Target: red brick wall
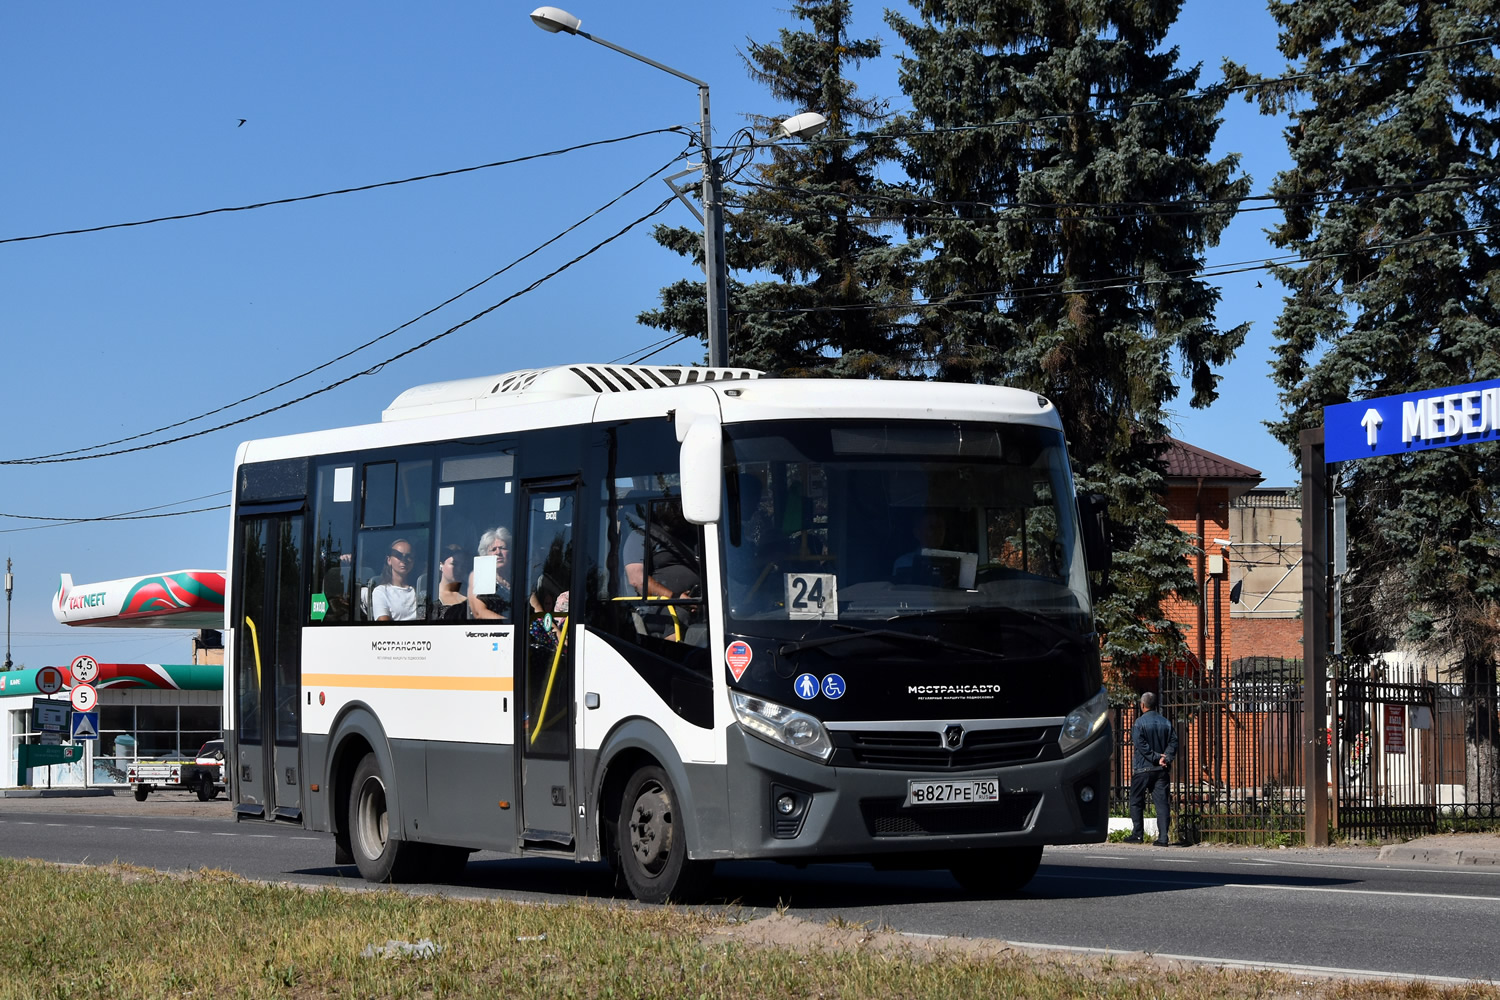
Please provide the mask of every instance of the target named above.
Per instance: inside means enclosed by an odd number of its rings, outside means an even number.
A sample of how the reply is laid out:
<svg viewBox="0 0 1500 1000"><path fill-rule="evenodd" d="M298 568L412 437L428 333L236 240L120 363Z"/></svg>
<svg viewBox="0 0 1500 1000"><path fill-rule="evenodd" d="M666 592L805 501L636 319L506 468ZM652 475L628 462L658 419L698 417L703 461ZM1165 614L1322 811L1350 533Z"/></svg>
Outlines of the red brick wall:
<svg viewBox="0 0 1500 1000"><path fill-rule="evenodd" d="M1228 516L1228 490L1224 488L1205 488L1200 495L1195 484L1170 485L1166 503L1169 522L1191 538L1197 535L1197 511L1200 504L1202 509L1205 555L1224 554L1222 547L1214 544L1212 539L1229 539ZM1205 660L1213 660L1215 653L1214 639L1216 623L1222 621L1221 659L1226 665L1242 653L1236 651L1231 620L1230 584L1227 576L1220 576L1218 608L1214 604L1214 577L1208 574L1205 565L1206 603L1206 637L1204 641ZM1165 616L1183 626L1188 648L1196 656L1199 649L1198 626L1198 605L1169 594L1162 599ZM1188 558L1196 577L1197 553Z"/></svg>
<svg viewBox="0 0 1500 1000"><path fill-rule="evenodd" d="M1303 619L1299 618L1250 618L1242 617L1233 619L1232 628L1235 644L1235 657L1264 656L1286 658L1302 658Z"/></svg>

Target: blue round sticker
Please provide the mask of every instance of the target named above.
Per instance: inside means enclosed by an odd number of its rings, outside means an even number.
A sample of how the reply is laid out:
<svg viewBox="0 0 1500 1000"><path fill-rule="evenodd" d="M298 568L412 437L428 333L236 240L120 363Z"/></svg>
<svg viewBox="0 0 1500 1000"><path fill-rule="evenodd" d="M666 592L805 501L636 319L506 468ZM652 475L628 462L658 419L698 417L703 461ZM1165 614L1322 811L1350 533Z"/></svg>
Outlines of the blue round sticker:
<svg viewBox="0 0 1500 1000"><path fill-rule="evenodd" d="M810 673L805 673L798 676L794 681L794 691L802 700L811 700L818 695L820 688L819 678Z"/></svg>
<svg viewBox="0 0 1500 1000"><path fill-rule="evenodd" d="M844 679L837 673L827 675L823 678L821 690L823 695L832 700L840 699L846 691Z"/></svg>

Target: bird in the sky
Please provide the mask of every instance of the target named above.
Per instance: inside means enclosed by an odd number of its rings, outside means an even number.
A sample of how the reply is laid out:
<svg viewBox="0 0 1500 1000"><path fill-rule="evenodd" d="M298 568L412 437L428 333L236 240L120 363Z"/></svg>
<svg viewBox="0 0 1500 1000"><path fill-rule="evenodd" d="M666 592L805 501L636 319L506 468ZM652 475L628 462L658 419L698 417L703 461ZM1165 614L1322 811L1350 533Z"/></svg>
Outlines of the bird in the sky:
<svg viewBox="0 0 1500 1000"><path fill-rule="evenodd" d="M247 119L239 118L237 127L242 127L246 123Z"/></svg>
<svg viewBox="0 0 1500 1000"><path fill-rule="evenodd" d="M1261 282L1257 280L1256 287L1258 288L1262 288L1263 286Z"/></svg>

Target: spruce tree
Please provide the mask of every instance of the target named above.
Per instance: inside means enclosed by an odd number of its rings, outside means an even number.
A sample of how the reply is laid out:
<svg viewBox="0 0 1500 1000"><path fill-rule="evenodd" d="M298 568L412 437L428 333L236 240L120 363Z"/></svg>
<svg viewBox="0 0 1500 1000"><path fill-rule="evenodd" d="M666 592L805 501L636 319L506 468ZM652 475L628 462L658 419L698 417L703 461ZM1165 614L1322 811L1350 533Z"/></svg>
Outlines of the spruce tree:
<svg viewBox="0 0 1500 1000"><path fill-rule="evenodd" d="M882 101L859 95L844 70L880 55L879 41L848 38L851 0L794 0L789 13L807 26L805 30L782 29L774 45L750 41L743 57L751 75L784 107L781 115L757 120L751 130L765 139L778 121L804 111L817 111L829 119L825 132L806 143L779 143L729 165L745 182L729 187L724 254L730 269L746 277L729 281L729 345L732 362L785 375L898 376L907 373L910 333L904 306L909 297L910 249L892 237L892 226L871 220L871 203L862 197L885 187L876 175L880 152L852 134L877 124L887 115ZM683 280L661 290L661 306L637 317L644 325L704 338L704 282ZM701 229L659 226L654 235L662 245L702 263Z"/></svg>
<svg viewBox="0 0 1500 1000"><path fill-rule="evenodd" d="M936 378L1009 384L1032 389L1051 398L1060 409L1080 486L1108 494L1117 550L1113 573L1095 609L1109 654L1123 665L1142 655L1181 657L1182 634L1161 608L1169 593L1198 600L1188 557L1195 545L1167 522L1163 462L1169 432L1166 405L1179 393L1174 374L1186 379L1195 408L1215 400L1217 373L1244 340L1246 325L1220 330L1213 317L1219 291L1194 276L1248 188L1248 179L1235 177L1238 157L1209 158L1225 96L1198 94L1199 68L1178 66L1178 52L1161 45L1180 8L1180 0L915 0L916 20L887 14L912 54L902 61L901 82L915 113L889 130L906 134L903 163L915 192L931 201L910 215L908 228L924 255L917 278L924 304L917 320L925 364Z"/></svg>
<svg viewBox="0 0 1500 1000"><path fill-rule="evenodd" d="M1274 243L1306 260L1273 272L1291 291L1277 325L1274 377L1282 392L1284 417L1271 428L1295 452L1299 430L1320 425L1326 404L1500 378L1500 315L1495 230L1500 214L1496 176L1500 6L1493 0L1365 4L1342 0L1303 0L1270 8L1281 29L1279 50L1292 63L1282 79L1263 81L1230 67L1269 113L1292 113L1286 135L1294 166L1274 181L1285 219L1272 233ZM1367 655L1415 645L1447 666L1474 694L1468 721L1469 788L1491 802L1500 792L1500 754L1497 750L1495 656L1500 647L1500 516L1495 508L1500 465L1495 443L1483 443L1407 455L1362 459L1341 469L1341 485L1348 498L1351 576L1344 587L1346 650Z"/></svg>

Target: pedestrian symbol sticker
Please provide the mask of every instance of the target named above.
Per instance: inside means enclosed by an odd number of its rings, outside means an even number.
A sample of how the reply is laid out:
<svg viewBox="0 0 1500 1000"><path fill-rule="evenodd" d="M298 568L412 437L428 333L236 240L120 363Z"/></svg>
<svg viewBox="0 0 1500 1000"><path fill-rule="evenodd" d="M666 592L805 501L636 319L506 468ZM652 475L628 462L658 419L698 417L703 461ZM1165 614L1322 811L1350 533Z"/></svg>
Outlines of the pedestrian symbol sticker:
<svg viewBox="0 0 1500 1000"><path fill-rule="evenodd" d="M836 700L842 697L846 690L843 678L836 673L828 675L823 679L821 689L824 696L832 700Z"/></svg>
<svg viewBox="0 0 1500 1000"><path fill-rule="evenodd" d="M741 679L752 659L753 655L750 645L743 641L733 641L725 649L725 660L736 682Z"/></svg>
<svg viewBox="0 0 1500 1000"><path fill-rule="evenodd" d="M810 673L803 673L794 680L794 689L797 695L804 700L811 700L817 696L821 686L818 678Z"/></svg>

